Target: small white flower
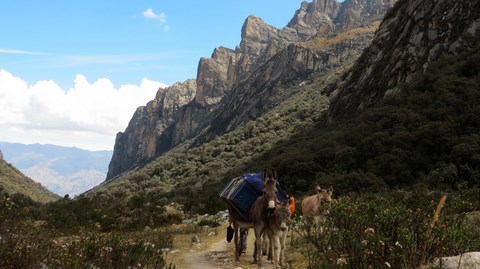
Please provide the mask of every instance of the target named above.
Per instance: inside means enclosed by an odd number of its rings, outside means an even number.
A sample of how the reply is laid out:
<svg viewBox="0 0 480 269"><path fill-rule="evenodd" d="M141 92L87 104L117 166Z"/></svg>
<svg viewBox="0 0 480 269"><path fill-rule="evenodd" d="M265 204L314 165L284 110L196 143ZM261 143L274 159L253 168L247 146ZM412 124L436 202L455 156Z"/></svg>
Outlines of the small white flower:
<svg viewBox="0 0 480 269"><path fill-rule="evenodd" d="M338 259L337 260L337 265L347 265L348 263L346 257L342 257Z"/></svg>

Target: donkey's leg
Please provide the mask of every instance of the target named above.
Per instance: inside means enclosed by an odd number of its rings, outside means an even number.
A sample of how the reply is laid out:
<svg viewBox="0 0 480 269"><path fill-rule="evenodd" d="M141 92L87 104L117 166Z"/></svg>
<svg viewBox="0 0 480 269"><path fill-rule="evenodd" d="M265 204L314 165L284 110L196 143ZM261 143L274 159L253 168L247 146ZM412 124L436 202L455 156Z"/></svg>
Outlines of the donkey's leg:
<svg viewBox="0 0 480 269"><path fill-rule="evenodd" d="M241 249L239 247L239 234L238 236L239 231L239 227L238 223L234 222L234 236L235 254L235 260L238 261L239 261L239 258Z"/></svg>
<svg viewBox="0 0 480 269"><path fill-rule="evenodd" d="M269 244L267 235L265 234L267 233L263 233L262 238L263 236L262 252L263 255L267 255L268 244Z"/></svg>
<svg viewBox="0 0 480 269"><path fill-rule="evenodd" d="M240 233L239 240L240 238L239 245L239 255L243 254L241 253L246 253L247 242L248 232L248 228L240 228Z"/></svg>
<svg viewBox="0 0 480 269"><path fill-rule="evenodd" d="M265 256L266 254L267 256L267 260L272 260L272 245L270 242L268 234L265 231L262 236L263 242L262 254Z"/></svg>
<svg viewBox="0 0 480 269"><path fill-rule="evenodd" d="M271 261L273 261L273 244L271 240L269 239L268 238L269 242L268 251L267 259Z"/></svg>
<svg viewBox="0 0 480 269"><path fill-rule="evenodd" d="M255 245L257 250L256 253L256 261L258 265L258 268L264 268L262 260L263 258L261 251L262 247L262 234L264 231L264 227L263 223L258 223L260 224L256 224L254 228L255 236Z"/></svg>
<svg viewBox="0 0 480 269"><path fill-rule="evenodd" d="M266 228L264 234L264 240L268 240L268 251L267 260L273 263L273 243L272 239L273 237L272 232L271 230Z"/></svg>
<svg viewBox="0 0 480 269"><path fill-rule="evenodd" d="M273 246L273 260L272 258L273 264L275 269L280 268L279 263L279 258L281 249L280 244L279 231L274 231L276 232L272 232L270 237L270 241Z"/></svg>
<svg viewBox="0 0 480 269"><path fill-rule="evenodd" d="M284 262L285 256L284 258L285 244L286 238L288 231L288 227L287 230L281 232L280 241L280 253L279 262L282 267L284 266Z"/></svg>

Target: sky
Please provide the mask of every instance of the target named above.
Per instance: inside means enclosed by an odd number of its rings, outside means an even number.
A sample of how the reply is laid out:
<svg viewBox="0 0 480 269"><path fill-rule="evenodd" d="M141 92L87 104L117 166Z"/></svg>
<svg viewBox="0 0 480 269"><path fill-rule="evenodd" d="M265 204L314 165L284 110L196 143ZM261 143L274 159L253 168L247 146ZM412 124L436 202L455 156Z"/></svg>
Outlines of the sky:
<svg viewBox="0 0 480 269"><path fill-rule="evenodd" d="M136 109L153 99L158 89L196 77L198 62L201 57L210 57L215 47L223 46L234 49L240 42L241 28L247 16L254 14L277 28L285 27L303 1L297 0L175 0L3 0L0 12L0 111L0 141L29 144L35 143L71 146L92 150L113 150L116 133L124 130Z"/></svg>

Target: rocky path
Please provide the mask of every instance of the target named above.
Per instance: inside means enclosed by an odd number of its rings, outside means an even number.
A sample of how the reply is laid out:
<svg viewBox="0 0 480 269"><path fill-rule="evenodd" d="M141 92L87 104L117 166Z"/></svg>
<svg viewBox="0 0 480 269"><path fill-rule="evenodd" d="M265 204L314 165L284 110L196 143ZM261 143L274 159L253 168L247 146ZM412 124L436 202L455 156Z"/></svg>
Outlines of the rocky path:
<svg viewBox="0 0 480 269"><path fill-rule="evenodd" d="M184 262L180 265L182 269L206 268L215 269L250 269L257 268L257 264L251 264L253 253L255 239L252 233L249 234L248 240L247 253L241 256L239 261L235 263L233 239L231 243L226 242L225 230L223 230L217 235L216 235L212 243L203 243L188 252L184 253L182 258ZM272 264L268 262L264 259L264 263L265 269L273 268Z"/></svg>

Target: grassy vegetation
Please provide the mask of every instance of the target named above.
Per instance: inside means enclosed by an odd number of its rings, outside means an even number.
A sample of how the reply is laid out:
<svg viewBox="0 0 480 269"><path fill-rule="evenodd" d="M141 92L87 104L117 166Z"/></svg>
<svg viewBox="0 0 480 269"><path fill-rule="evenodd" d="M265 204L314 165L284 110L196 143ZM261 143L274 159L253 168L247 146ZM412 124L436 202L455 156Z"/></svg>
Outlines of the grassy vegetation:
<svg viewBox="0 0 480 269"><path fill-rule="evenodd" d="M162 249L172 247L173 234L162 231L156 231L142 232L143 227L127 233L122 233L120 229L106 233L102 232L100 224L89 225L92 220L91 216L85 216L66 205L67 201L51 203L47 205L39 204L20 194L10 196L7 192L0 192L0 268L103 268L174 268L165 262ZM93 209L90 207L80 208L87 203L83 202L78 204L77 210L85 211ZM72 215L72 219L67 218Z"/></svg>
<svg viewBox="0 0 480 269"><path fill-rule="evenodd" d="M338 194L368 190L378 191L390 188L409 188L420 185L428 188L461 190L477 186L480 182L480 144L478 134L480 126L479 109L480 97L478 68L479 50L463 55L446 57L431 66L426 72L404 87L400 94L387 99L348 121L326 124L322 117L328 106L328 97L324 93L329 93L341 85L347 67L322 74L314 74L305 80L293 81L285 85L277 85L278 91L289 90L298 92L292 98L255 120L202 146L170 152L143 168L132 171L96 190L103 195L130 195L143 190L148 197L162 197L167 200L175 200L185 205L185 209L201 212L218 210L224 207L219 199L213 199L226 181L244 172L260 171L273 166L278 170L281 182L286 190L300 196L310 189L312 182L319 182L321 186L332 185Z"/></svg>
<svg viewBox="0 0 480 269"><path fill-rule="evenodd" d="M0 187L4 189L11 194L15 193L19 193L25 195L29 197L35 201L44 203L54 201L59 199L60 197L51 192L44 187L40 184L23 175L21 172L8 163L3 160L0 160Z"/></svg>
<svg viewBox="0 0 480 269"><path fill-rule="evenodd" d="M305 190L313 180L322 185L333 185L338 194L369 190L381 190L387 188L410 188L414 186L425 186L426 188L463 190L478 186L480 182L480 142L478 134L480 130L480 86L480 77L478 63L480 59L479 49L457 56L448 56L430 66L423 75L416 76L410 84L404 86L400 94L386 99L350 120L327 125L319 122L320 128L312 128L298 132L294 138L284 143L278 143L271 152L265 154L266 164L278 168L279 174L283 176L288 189Z"/></svg>
<svg viewBox="0 0 480 269"><path fill-rule="evenodd" d="M356 28L343 32L339 33L334 36L330 37L320 37L314 38L306 42L302 43L305 47L320 49L329 49L333 46L347 40L357 38L369 34L373 34L378 28L380 24L380 20L374 21L369 26Z"/></svg>
<svg viewBox="0 0 480 269"><path fill-rule="evenodd" d="M294 227L294 235L291 242L291 248L297 249L305 255L309 268L420 268L431 263L437 257L457 255L471 251L478 251L480 247L480 218L471 218L472 212L480 212L480 206L478 202L480 192L478 188L469 191L452 193L430 192L420 189L411 192L401 191L392 191L385 193L363 195L353 194L343 196L328 205L328 213L325 223L320 224L323 228L323 232L317 232L315 228L305 226L302 220L297 218Z"/></svg>
<svg viewBox="0 0 480 269"><path fill-rule="evenodd" d="M314 126L328 106L328 97L322 93L327 86L333 84L337 78L347 70L350 66L345 66L322 73L311 74L309 77L289 82L288 84L276 85L272 99L286 91L290 91L295 93L293 97L274 108L265 115L240 127L201 146L193 148L183 145L183 149L169 152L146 166L130 172L95 189L96 194L109 196L122 195L128 197L135 193L144 192L147 197L162 197L166 200L179 202L184 205L186 210L201 213L214 213L226 207L218 197L218 193L226 181L247 171L251 172L263 170L265 167L263 163L264 153L270 151L280 141L287 142L299 130Z"/></svg>

